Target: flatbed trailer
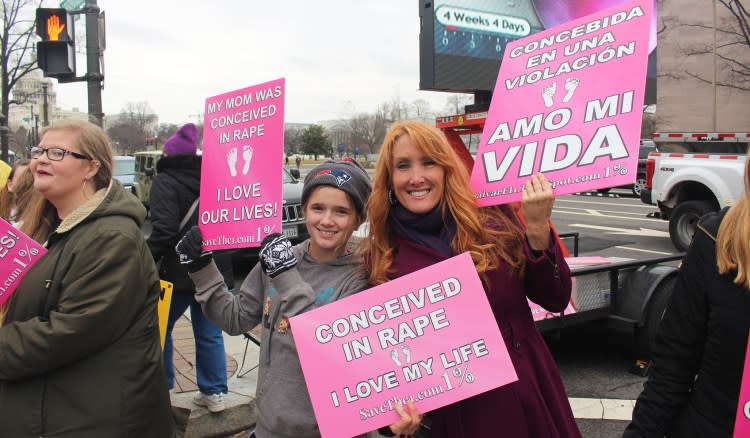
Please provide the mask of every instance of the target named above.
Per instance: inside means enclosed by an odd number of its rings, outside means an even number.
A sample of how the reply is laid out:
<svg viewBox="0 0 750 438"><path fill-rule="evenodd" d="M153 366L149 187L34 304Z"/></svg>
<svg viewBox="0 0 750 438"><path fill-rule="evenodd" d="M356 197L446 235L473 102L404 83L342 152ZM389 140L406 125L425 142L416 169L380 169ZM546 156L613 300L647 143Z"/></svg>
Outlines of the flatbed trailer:
<svg viewBox="0 0 750 438"><path fill-rule="evenodd" d="M555 313L547 312L536 320L537 327L543 334L594 321L602 321L608 328L619 331L632 333L636 354L635 363L631 371L637 374L646 375L658 327L672 293L679 268L674 264L684 258L684 253L672 255L638 260L613 257L607 258L606 262L585 266L571 266L572 285L571 304L565 312ZM578 232L560 234L560 238L564 240L573 239L573 258L565 258L570 262L578 256Z"/></svg>

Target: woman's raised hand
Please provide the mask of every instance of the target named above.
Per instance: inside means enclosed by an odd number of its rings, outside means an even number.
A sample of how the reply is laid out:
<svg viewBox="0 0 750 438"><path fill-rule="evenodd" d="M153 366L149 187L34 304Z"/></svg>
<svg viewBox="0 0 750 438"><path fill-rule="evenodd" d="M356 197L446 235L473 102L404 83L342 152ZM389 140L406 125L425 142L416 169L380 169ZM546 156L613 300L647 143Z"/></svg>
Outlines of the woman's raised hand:
<svg viewBox="0 0 750 438"><path fill-rule="evenodd" d="M555 199L550 183L543 174L539 173L532 176L530 180L525 184L521 202L522 210L527 225L526 234L529 243L534 250L543 250L550 246L550 221L553 204Z"/></svg>

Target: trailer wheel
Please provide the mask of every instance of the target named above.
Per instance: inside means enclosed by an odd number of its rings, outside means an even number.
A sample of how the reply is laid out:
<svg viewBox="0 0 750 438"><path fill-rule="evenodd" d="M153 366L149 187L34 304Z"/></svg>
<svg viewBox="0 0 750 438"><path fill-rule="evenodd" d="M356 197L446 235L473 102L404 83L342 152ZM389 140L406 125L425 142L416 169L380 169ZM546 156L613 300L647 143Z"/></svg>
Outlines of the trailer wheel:
<svg viewBox="0 0 750 438"><path fill-rule="evenodd" d="M710 201L700 200L682 202L678 205L670 215L669 224L669 232L671 240L678 251L686 251L689 246L696 229L697 224L700 218L705 214L717 210Z"/></svg>
<svg viewBox="0 0 750 438"><path fill-rule="evenodd" d="M640 195L643 189L646 185L646 177L643 175L639 175L632 187L632 192L636 197L640 198Z"/></svg>
<svg viewBox="0 0 750 438"><path fill-rule="evenodd" d="M636 333L636 345L641 358L651 358L651 353L654 349L657 332L673 290L676 280L676 275L671 275L660 282L654 290L646 307L643 327L638 329Z"/></svg>

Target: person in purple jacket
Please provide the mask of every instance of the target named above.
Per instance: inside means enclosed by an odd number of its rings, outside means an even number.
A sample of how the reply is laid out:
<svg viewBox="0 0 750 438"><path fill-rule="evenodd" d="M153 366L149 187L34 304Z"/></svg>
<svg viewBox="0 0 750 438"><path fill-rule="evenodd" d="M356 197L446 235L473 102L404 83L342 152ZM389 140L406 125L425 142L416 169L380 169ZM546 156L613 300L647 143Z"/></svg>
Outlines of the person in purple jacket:
<svg viewBox="0 0 750 438"><path fill-rule="evenodd" d="M367 207L371 232L362 247L370 270L370 282L375 286L467 251L471 254L518 376L518 381L428 413L433 437L467 438L502 435L517 438L581 437L572 413L558 369L533 321L527 297L552 312L562 312L570 301L571 277L561 249L550 228L550 219L554 198L550 184L542 174L533 175L526 184L521 204L526 223L524 228L512 209L505 206L478 208L469 185L469 175L463 163L440 131L421 122L402 122L394 125L386 135L376 168L373 191Z"/></svg>

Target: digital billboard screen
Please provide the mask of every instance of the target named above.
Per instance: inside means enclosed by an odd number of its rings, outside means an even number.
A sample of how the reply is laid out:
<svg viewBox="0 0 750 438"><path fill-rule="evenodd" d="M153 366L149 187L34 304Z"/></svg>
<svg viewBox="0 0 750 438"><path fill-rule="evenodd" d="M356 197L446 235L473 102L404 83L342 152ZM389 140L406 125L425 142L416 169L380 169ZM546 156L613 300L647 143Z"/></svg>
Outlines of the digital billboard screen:
<svg viewBox="0 0 750 438"><path fill-rule="evenodd" d="M431 1L419 0L421 25L420 42L420 89L457 92L493 91L506 45L510 42L563 23L618 4L625 0L437 0ZM656 99L656 54L655 50L656 26L654 17L651 34L651 53L649 57L645 104L653 104Z"/></svg>

